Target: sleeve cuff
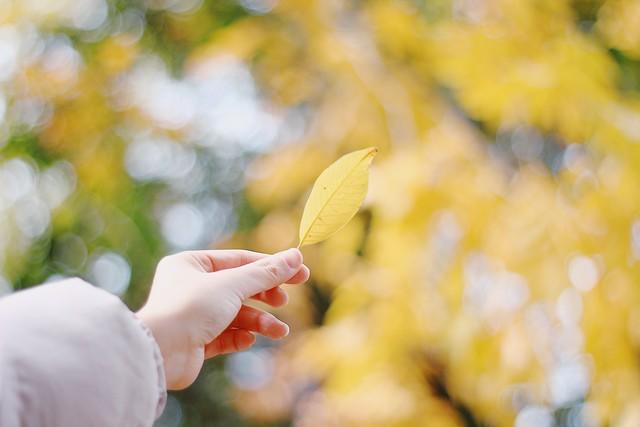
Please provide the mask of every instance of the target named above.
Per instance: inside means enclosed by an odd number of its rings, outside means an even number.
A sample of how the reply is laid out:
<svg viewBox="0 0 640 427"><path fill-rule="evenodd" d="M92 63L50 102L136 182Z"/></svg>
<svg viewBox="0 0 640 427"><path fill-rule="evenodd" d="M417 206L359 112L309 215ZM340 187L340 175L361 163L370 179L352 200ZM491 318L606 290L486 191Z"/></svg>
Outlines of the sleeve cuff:
<svg viewBox="0 0 640 427"><path fill-rule="evenodd" d="M133 313L131 313L135 321L144 332L149 342L153 349L153 355L157 373L157 383L158 399L156 408L155 419L159 418L165 407L167 399L166 382L163 358L159 347L150 329Z"/></svg>

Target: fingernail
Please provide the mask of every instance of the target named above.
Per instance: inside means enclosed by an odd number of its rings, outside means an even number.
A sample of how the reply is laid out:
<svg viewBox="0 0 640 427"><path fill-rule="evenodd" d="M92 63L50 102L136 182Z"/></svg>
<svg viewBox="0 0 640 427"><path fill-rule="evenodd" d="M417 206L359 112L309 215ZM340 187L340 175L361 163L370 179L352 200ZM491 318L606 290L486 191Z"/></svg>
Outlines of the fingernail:
<svg viewBox="0 0 640 427"><path fill-rule="evenodd" d="M278 319L272 315L268 314L261 316L260 322L261 324L260 327L262 333L272 338L280 338L288 335L290 330L288 324L285 323Z"/></svg>
<svg viewBox="0 0 640 427"><path fill-rule="evenodd" d="M291 248L284 251L280 252L281 256L283 256L288 266L292 269L298 269L302 264L302 255L299 249Z"/></svg>

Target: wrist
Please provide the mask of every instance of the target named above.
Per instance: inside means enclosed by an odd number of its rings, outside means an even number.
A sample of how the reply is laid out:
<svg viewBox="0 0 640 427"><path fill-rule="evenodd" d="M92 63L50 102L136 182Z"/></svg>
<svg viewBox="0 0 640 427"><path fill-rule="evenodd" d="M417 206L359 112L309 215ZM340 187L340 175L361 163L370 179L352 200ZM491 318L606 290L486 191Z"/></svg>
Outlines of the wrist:
<svg viewBox="0 0 640 427"><path fill-rule="evenodd" d="M148 329L160 350L165 365L170 356L168 352L167 340L162 332L162 319L152 313L144 307L135 313L136 316L144 326Z"/></svg>
<svg viewBox="0 0 640 427"><path fill-rule="evenodd" d="M163 364L167 389L172 390L183 389L191 383L185 384L182 379L185 375L185 366L188 365L183 349L184 343L180 342L182 335L180 332L175 330L178 322L171 316L156 312L145 307L135 313L139 320L147 327L157 344L163 360Z"/></svg>
<svg viewBox="0 0 640 427"><path fill-rule="evenodd" d="M150 332L159 347L163 357L166 357L166 350L165 339L163 339L160 332L162 329L160 326L161 320L156 316L151 313L144 307L135 313L136 316L140 321Z"/></svg>

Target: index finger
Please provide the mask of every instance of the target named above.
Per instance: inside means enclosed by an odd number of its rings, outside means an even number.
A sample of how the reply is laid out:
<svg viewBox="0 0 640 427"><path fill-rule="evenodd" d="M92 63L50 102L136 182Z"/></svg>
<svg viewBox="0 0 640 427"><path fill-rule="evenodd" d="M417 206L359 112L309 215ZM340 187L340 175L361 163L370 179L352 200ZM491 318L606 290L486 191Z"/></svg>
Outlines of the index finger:
<svg viewBox="0 0 640 427"><path fill-rule="evenodd" d="M205 272L213 272L242 266L256 261L268 256L268 254L238 249L232 249L228 250L206 250L188 251L188 253L203 268Z"/></svg>

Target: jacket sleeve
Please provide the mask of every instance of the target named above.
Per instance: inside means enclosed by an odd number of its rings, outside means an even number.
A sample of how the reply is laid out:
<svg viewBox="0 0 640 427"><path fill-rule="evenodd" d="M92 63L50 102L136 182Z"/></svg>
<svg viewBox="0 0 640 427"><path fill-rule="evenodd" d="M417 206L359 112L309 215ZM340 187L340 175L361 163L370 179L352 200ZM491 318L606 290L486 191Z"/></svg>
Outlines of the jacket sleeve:
<svg viewBox="0 0 640 427"><path fill-rule="evenodd" d="M165 381L161 354L150 332L118 298L79 279L71 279L56 283L47 284L13 294L0 299L0 426L47 426L51 427L74 426L118 427L123 426L150 426L163 410L166 399Z"/></svg>

